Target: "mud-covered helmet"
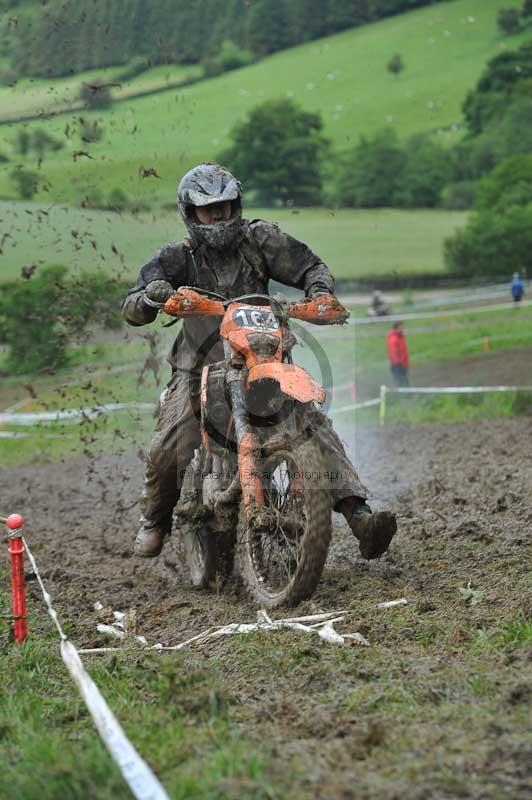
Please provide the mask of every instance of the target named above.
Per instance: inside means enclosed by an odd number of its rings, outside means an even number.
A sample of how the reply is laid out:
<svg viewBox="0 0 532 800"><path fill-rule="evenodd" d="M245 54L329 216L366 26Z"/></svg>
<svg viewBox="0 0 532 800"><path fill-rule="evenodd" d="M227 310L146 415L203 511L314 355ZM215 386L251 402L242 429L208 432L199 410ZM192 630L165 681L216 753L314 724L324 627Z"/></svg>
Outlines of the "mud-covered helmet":
<svg viewBox="0 0 532 800"><path fill-rule="evenodd" d="M204 243L213 248L222 249L231 246L237 239L242 227L241 219L242 209L240 184L228 170L219 165L207 162L198 165L185 174L179 183L177 195L178 207L190 237L195 244ZM205 225L200 223L195 213L195 208L225 201L231 201L231 216L229 220Z"/></svg>

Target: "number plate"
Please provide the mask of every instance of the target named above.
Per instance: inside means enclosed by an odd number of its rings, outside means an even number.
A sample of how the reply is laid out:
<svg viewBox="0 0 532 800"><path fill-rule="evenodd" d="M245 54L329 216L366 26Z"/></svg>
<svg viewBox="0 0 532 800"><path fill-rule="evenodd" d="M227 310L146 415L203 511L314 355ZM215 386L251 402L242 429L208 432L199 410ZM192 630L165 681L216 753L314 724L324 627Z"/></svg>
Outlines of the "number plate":
<svg viewBox="0 0 532 800"><path fill-rule="evenodd" d="M233 312L232 317L235 324L242 327L246 327L266 331L274 331L279 330L279 323L271 310L254 307L244 307Z"/></svg>

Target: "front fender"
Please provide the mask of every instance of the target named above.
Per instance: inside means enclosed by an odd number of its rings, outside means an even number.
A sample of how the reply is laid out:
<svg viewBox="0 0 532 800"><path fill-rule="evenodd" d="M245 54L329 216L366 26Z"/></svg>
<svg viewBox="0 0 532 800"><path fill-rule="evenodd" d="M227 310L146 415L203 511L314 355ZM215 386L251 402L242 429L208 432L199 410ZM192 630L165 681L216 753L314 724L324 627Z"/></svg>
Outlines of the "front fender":
<svg viewBox="0 0 532 800"><path fill-rule="evenodd" d="M314 401L322 404L326 396L326 391L305 369L297 365L276 362L269 362L255 365L249 370L247 384L248 386L255 381L263 379L272 379L278 382L282 392L303 403Z"/></svg>

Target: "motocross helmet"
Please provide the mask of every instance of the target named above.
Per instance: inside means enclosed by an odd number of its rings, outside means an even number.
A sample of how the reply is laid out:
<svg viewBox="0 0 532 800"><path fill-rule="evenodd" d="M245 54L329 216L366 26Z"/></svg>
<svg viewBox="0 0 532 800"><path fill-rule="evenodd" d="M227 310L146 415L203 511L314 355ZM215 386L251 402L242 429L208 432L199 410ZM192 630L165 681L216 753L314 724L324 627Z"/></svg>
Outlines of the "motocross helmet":
<svg viewBox="0 0 532 800"><path fill-rule="evenodd" d="M228 170L217 164L206 162L195 167L185 174L179 184L177 194L178 208L193 244L205 244L213 248L220 249L228 248L235 243L242 229L241 185ZM195 208L225 201L231 201L231 218L227 221L222 221L206 225L200 223L195 213Z"/></svg>

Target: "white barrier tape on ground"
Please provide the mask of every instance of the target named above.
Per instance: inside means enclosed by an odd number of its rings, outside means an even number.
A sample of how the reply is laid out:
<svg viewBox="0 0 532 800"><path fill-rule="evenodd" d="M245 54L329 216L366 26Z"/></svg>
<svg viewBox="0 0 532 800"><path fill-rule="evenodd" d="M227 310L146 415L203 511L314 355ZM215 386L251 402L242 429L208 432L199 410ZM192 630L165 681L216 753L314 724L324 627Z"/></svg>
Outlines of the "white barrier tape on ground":
<svg viewBox="0 0 532 800"><path fill-rule="evenodd" d="M30 425L41 422L55 422L57 421L76 422L86 419L92 420L103 414L111 413L124 410L151 411L155 410L155 404L151 403L116 403L87 408L67 409L56 411L45 412L9 413L5 412L0 414L0 426L5 424Z"/></svg>
<svg viewBox="0 0 532 800"><path fill-rule="evenodd" d="M61 640L61 656L72 678L76 684L94 721L95 725L111 756L120 770L132 793L137 800L171 800L154 774L129 741L124 732L99 690L85 670L75 646L68 640L59 622L57 614L52 605L51 598L44 585L31 550L23 537L23 542L34 573L40 586L47 609L59 633Z"/></svg>
<svg viewBox="0 0 532 800"><path fill-rule="evenodd" d="M338 414L343 413L349 411L356 410L377 405L380 403L380 398L376 398L365 401L344 406L338 409L331 409L331 414Z"/></svg>
<svg viewBox="0 0 532 800"><path fill-rule="evenodd" d="M350 634L339 634L333 627L335 623L343 621L350 611L328 612L312 615L274 620L270 618L265 610L258 610L257 615L257 623L233 623L217 628L210 628L185 641L173 646L164 646L160 644L151 645L149 649L159 652L180 650L193 643L201 644L210 639L232 634L272 630L283 628L318 634L323 639L331 643L342 644L351 642L355 645L369 646L369 642L358 632ZM130 652L130 648L102 647L79 650L83 653L98 654L111 653L125 653ZM376 604L375 608L389 608L407 604L408 600L405 597ZM308 625L300 623L313 623Z"/></svg>
<svg viewBox="0 0 532 800"><path fill-rule="evenodd" d="M404 321L418 319L435 318L433 317L443 318L451 316L473 314L513 308L517 310L517 304L513 302L504 303L482 306L466 309L456 309L437 311L402 313L392 313L386 316L374 317L359 317L353 318L348 321L348 325L359 325L379 323L390 324L391 321ZM526 307L532 305L532 300L519 302L519 307Z"/></svg>
<svg viewBox="0 0 532 800"><path fill-rule="evenodd" d="M22 541L24 546L33 571L40 587L47 610L57 629L60 637L64 642L67 638L60 624L57 613L53 607L51 601L51 597L45 587L36 563L30 548L24 538L22 536Z"/></svg>
<svg viewBox="0 0 532 800"><path fill-rule="evenodd" d="M208 640L231 634L246 633L257 631L277 630L283 628L318 634L323 639L331 643L342 644L351 642L355 645L369 646L369 642L358 632L350 634L339 634L333 627L335 623L343 621L350 612L346 611L328 612L312 615L274 620L270 618L265 610L258 610L257 615L257 623L232 623L228 625L216 628L210 628L176 645L170 646L164 646L160 644L151 645L148 649L159 652L180 650L193 643L202 644ZM125 653L130 652L130 648L102 647L83 649L78 652L91 654L118 653ZM403 597L398 599L383 602L376 604L375 608L385 609L408 604L408 600ZM313 623L307 625L301 623Z"/></svg>
<svg viewBox="0 0 532 800"><path fill-rule="evenodd" d="M272 620L264 609L257 612L257 623L232 623L216 628L210 628L176 645L164 646L160 643L151 645L148 649L158 652L178 651L192 644L202 644L212 639L235 634L244 634L259 631L265 631L285 629L300 631L311 634L316 634L327 641L337 644L342 644L351 642L356 645L369 646L367 641L359 632L353 633L339 634L333 627L335 623L343 621L350 612L330 612L278 620ZM129 648L103 647L79 650L82 653L99 654L112 652L117 653L129 652ZM307 625L302 622L313 623Z"/></svg>
<svg viewBox="0 0 532 800"><path fill-rule="evenodd" d="M330 386L325 386L326 390L331 392L344 391L352 391L355 386L355 381L354 380L340 384L334 384Z"/></svg>
<svg viewBox="0 0 532 800"><path fill-rule="evenodd" d="M32 432L28 433L26 432L4 431L0 431L0 439L15 439L34 438L35 434ZM40 430L38 434L38 439L56 439L75 438L73 434L55 433L44 433Z"/></svg>
<svg viewBox="0 0 532 800"><path fill-rule="evenodd" d="M96 726L113 759L118 766L132 793L139 800L170 800L168 795L153 773L128 740L117 720L107 705L98 688L86 672L76 649L70 641L65 640L61 642L61 655L89 710Z"/></svg>

